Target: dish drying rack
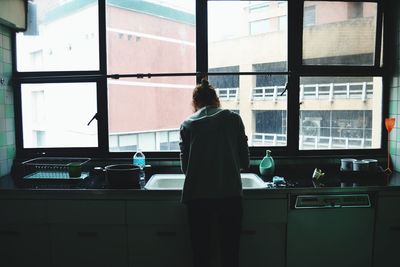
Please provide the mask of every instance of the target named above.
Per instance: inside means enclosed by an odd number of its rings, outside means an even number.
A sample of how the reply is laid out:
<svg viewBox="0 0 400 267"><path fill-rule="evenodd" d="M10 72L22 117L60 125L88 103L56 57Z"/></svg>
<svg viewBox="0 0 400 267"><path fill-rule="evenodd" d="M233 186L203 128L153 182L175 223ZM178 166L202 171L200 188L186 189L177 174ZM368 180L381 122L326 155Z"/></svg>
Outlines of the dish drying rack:
<svg viewBox="0 0 400 267"><path fill-rule="evenodd" d="M68 166L71 162L82 167L88 162L90 161L90 158L85 158L51 157L39 157L23 162L22 163L24 174L24 179L56 179L58 180L63 179L74 180L78 179L78 180L87 178L89 176L89 172L82 172L80 177L69 177Z"/></svg>

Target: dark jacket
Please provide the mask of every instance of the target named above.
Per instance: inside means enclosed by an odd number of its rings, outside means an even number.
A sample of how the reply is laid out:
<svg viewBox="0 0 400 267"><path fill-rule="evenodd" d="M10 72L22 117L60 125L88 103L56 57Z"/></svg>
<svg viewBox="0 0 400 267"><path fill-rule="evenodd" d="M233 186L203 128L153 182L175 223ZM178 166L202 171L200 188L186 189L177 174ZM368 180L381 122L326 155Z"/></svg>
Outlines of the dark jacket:
<svg viewBox="0 0 400 267"><path fill-rule="evenodd" d="M228 110L208 106L199 110L182 123L180 132L181 138L180 146L181 154L181 167L186 176L182 196L182 203L195 199L203 199L233 197L242 195L242 186L240 176L240 170L249 167L249 152L243 123L239 115Z"/></svg>

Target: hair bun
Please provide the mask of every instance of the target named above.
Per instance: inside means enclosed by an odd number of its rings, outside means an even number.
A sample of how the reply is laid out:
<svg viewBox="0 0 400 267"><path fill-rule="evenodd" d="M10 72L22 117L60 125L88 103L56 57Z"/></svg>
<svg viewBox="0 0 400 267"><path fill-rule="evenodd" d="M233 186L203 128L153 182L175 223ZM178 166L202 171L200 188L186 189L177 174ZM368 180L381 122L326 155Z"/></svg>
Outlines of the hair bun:
<svg viewBox="0 0 400 267"><path fill-rule="evenodd" d="M209 83L207 79L203 78L201 81L201 85L203 89L208 89L209 87Z"/></svg>

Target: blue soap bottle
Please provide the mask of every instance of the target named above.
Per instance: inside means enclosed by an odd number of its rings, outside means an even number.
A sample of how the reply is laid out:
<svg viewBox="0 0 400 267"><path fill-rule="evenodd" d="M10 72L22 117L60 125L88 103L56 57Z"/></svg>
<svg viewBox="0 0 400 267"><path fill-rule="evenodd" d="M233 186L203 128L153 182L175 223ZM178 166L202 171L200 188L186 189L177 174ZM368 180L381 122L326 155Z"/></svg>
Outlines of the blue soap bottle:
<svg viewBox="0 0 400 267"><path fill-rule="evenodd" d="M271 156L271 152L270 150L266 150L266 155L262 160L259 166L259 171L261 175L269 179L273 177L275 170L275 164L274 160Z"/></svg>

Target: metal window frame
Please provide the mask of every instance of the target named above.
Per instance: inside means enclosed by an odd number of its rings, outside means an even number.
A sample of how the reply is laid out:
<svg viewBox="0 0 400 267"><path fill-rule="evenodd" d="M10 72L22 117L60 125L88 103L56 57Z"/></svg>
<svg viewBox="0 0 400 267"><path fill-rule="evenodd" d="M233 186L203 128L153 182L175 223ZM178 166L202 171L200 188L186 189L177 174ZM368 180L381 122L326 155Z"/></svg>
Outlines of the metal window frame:
<svg viewBox="0 0 400 267"><path fill-rule="evenodd" d="M394 33L394 28L390 24L390 16L386 17L383 23L383 10L390 10L389 3L382 0L333 0L347 2L377 2L378 8L374 66L306 66L302 64L303 10L305 0L287 0L288 18L287 26L288 30L288 56L287 60L288 70L284 72L223 72L216 73L208 72L208 63L207 12L208 2L216 0L196 0L196 72L186 73L161 73L107 74L106 15L106 0L98 0L99 36L99 70L91 71L61 71L39 72L18 72L16 66L16 34L12 37L13 74L15 123L16 135L16 154L18 158L27 158L45 154L51 156L80 156L84 155L103 158L112 157L126 158L131 156L132 152L110 152L108 136L108 114L107 79L112 78L116 79L128 77L145 78L165 76L195 76L198 83L203 76L213 75L287 75L289 84L287 95L287 145L283 147L272 147L275 155L288 157L292 156L339 155L371 155L384 154L387 148L386 137L382 133L381 148L377 149L325 150L299 150L299 116L300 112L299 103L299 82L301 76L381 76L383 80L383 99L382 112L384 118L388 115L388 110L389 94L390 82L389 75L393 70L394 60L383 54L383 66L381 60L381 46L384 46L383 51L388 51L393 45L394 40L390 33ZM98 148L37 148L31 149L23 148L22 140L23 134L21 107L21 84L26 83L85 82L97 82L98 132ZM170 151L168 152L147 152L148 158L167 159L179 159L179 152ZM266 147L250 147L251 157L256 158L264 156ZM382 44L382 28L385 30L384 43ZM311 1L330 1L324 0L307 0ZM384 119L381 127L384 129Z"/></svg>

